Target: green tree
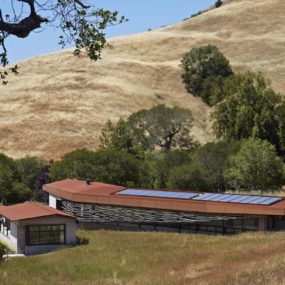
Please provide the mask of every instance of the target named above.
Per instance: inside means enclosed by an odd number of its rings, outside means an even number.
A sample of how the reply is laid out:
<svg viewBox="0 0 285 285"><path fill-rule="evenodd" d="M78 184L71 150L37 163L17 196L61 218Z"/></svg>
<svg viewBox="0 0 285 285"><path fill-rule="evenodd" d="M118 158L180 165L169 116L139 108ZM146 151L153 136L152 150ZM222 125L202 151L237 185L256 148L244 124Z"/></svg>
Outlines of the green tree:
<svg viewBox="0 0 285 285"><path fill-rule="evenodd" d="M140 173L144 171L140 166L140 161L138 160L132 155L123 151L107 150L100 150L95 153L94 157L95 163L95 173L96 181L101 181L107 183L125 186L128 187L140 187Z"/></svg>
<svg viewBox="0 0 285 285"><path fill-rule="evenodd" d="M26 156L24 158L16 159L15 162L17 168L18 174L19 172L21 182L27 187L31 190L37 190L38 186L38 175L45 163L44 161L36 157Z"/></svg>
<svg viewBox="0 0 285 285"><path fill-rule="evenodd" d="M277 121L278 119L279 127L279 131L280 147L282 151L283 156L284 155L285 145L285 104L283 101L283 103L279 105L276 109Z"/></svg>
<svg viewBox="0 0 285 285"><path fill-rule="evenodd" d="M123 150L129 152L133 151L133 142L128 124L127 122L122 119L119 119L119 120L115 126L112 124L110 120L107 121L102 130L100 138L100 147L103 149L111 149L119 151Z"/></svg>
<svg viewBox="0 0 285 285"><path fill-rule="evenodd" d="M251 137L258 138L266 140L275 145L278 150L280 150L280 142L279 133L280 129L276 110L281 102L281 96L275 93L270 87L268 82L266 81L261 73L247 73L239 76L235 81L236 85L231 87L230 91L223 101L222 101L217 105L213 114L214 120L215 120L214 127L215 132L218 138L222 138L228 141L239 140Z"/></svg>
<svg viewBox="0 0 285 285"><path fill-rule="evenodd" d="M107 150L99 150L95 152L86 150L78 150L67 154L60 160L53 163L50 168L49 171L52 180L60 180L68 178L89 179L96 181L120 185L127 186L139 186L140 180L140 173L144 171L140 167L140 162L132 155L126 152L106 149Z"/></svg>
<svg viewBox="0 0 285 285"><path fill-rule="evenodd" d="M200 147L194 154L191 161L185 164L178 165L176 168L170 170L167 182L168 187L189 190L195 190L213 192L226 191L226 182L224 176L226 170L228 166L228 160L230 155L235 153L239 150L240 144L239 142L228 144L224 142L216 142L218 143L211 142Z"/></svg>
<svg viewBox="0 0 285 285"><path fill-rule="evenodd" d="M20 175L17 170L17 166L13 159L3 154L0 154L0 200L4 203L8 202L9 203L14 203L21 202L27 200L31 197L31 190L26 186L22 183Z"/></svg>
<svg viewBox="0 0 285 285"><path fill-rule="evenodd" d="M230 157L230 165L226 173L226 177L231 188L235 189L239 189L268 191L278 189L280 189L283 184L284 174L284 166L282 160L277 155L275 148L269 142L251 138L242 142L241 147L238 153Z"/></svg>
<svg viewBox="0 0 285 285"><path fill-rule="evenodd" d="M185 149L191 151L197 147L197 142L194 141L190 134L190 129L191 131L193 121L191 111L187 109L181 108L176 106L172 108L164 105L159 105L148 110L142 110L133 114L128 118L128 122L133 140L133 143L136 148L141 148L145 150L152 150L158 148L165 150L170 150L174 148Z"/></svg>
<svg viewBox="0 0 285 285"><path fill-rule="evenodd" d="M99 138L100 144L100 148L105 149L111 149L112 147L112 139L115 128L115 127L109 119L108 119L104 126L103 127L101 131L101 134Z"/></svg>
<svg viewBox="0 0 285 285"><path fill-rule="evenodd" d="M12 185L14 180L15 181L19 179L18 178L15 164L13 160L7 156L3 154L0 154L0 197L1 201L5 202L8 200L9 196L13 190L13 189Z"/></svg>
<svg viewBox="0 0 285 285"><path fill-rule="evenodd" d="M18 181L14 181L11 185L11 190L7 197L7 201L11 203L18 203L23 202L29 200L32 196L32 192L30 188L28 187L23 183Z"/></svg>
<svg viewBox="0 0 285 285"><path fill-rule="evenodd" d="M212 45L208 45L197 48L193 48L189 53L185 54L181 62L182 74L182 78L186 88L188 92L196 96L203 96L202 99L208 104L212 101L209 97L209 92L203 91L203 89L207 87L202 85L205 84L205 80L209 79L213 80L213 78L220 77L224 78L232 75L233 73L229 62L216 46ZM207 88L209 88L209 80L208 82Z"/></svg>
<svg viewBox="0 0 285 285"><path fill-rule="evenodd" d="M215 3L215 7L218 8L222 6L223 4L222 0L217 0Z"/></svg>
<svg viewBox="0 0 285 285"><path fill-rule="evenodd" d="M207 191L216 192L225 191L226 189L225 181L224 177L224 173L228 166L228 161L229 155L236 152L239 148L239 143L228 144L224 142L218 142L216 143L208 143L199 148L195 154L193 158L195 164L199 166L203 171L203 179L205 180L205 184L208 185Z"/></svg>
<svg viewBox="0 0 285 285"><path fill-rule="evenodd" d="M68 153L60 160L56 161L51 165L49 169L49 173L53 181L62 180L68 178L86 179L88 178L94 180L96 179L95 164L94 152L88 150L82 149L84 150L78 150Z"/></svg>
<svg viewBox="0 0 285 285"><path fill-rule="evenodd" d="M169 176L167 182L167 187L170 189L175 189L193 191L206 191L211 188L211 186L205 178L206 173L205 172L205 171L201 166L194 162L175 167L170 170Z"/></svg>
<svg viewBox="0 0 285 285"><path fill-rule="evenodd" d="M162 189L169 188L167 184L169 174L173 168L191 162L192 153L187 151L177 150L173 150L168 152L153 152L147 153L145 158L143 162L144 163L143 167L146 171L145 178L145 182L143 185L143 187L158 189Z"/></svg>

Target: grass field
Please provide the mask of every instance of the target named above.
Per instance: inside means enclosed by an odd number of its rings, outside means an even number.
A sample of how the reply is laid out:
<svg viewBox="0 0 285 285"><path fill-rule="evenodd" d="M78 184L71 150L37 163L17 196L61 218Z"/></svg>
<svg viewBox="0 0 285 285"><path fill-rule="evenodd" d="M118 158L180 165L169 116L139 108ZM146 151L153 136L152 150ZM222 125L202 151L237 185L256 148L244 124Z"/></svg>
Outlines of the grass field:
<svg viewBox="0 0 285 285"><path fill-rule="evenodd" d="M230 237L197 235L190 235L159 233L137 233L104 231L90 232L80 231L79 235L90 238L90 244L39 256L14 258L2 264L0 268L0 285L6 285L31 284L35 285L48 284L60 285L65 284L82 284L86 285L93 284L169 284L173 285L180 284L193 284L197 285L208 284L226 285L237 284L245 285L254 284L278 285L285 284L285 233L263 234L259 233L253 234L244 234Z"/></svg>

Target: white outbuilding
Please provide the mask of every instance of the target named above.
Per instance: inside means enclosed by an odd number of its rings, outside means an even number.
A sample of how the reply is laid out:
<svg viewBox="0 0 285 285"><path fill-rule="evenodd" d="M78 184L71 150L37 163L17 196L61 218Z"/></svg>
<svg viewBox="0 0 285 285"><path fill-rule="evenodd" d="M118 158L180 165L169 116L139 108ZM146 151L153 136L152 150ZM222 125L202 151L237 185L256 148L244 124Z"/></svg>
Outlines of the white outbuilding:
<svg viewBox="0 0 285 285"><path fill-rule="evenodd" d="M0 207L0 241L9 246L15 253L28 255L44 253L52 251L62 247L76 245L76 237L75 233L76 227L76 218L71 215L42 204L26 203L9 206L4 206Z"/></svg>

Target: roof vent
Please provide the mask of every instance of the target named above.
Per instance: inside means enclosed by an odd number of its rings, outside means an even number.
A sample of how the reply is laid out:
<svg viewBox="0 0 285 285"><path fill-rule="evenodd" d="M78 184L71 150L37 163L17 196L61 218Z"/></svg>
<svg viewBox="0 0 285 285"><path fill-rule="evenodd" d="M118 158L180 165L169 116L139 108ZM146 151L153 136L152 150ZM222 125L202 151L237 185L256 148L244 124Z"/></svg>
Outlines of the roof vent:
<svg viewBox="0 0 285 285"><path fill-rule="evenodd" d="M91 185L91 180L90 179L86 179L86 183L87 185Z"/></svg>

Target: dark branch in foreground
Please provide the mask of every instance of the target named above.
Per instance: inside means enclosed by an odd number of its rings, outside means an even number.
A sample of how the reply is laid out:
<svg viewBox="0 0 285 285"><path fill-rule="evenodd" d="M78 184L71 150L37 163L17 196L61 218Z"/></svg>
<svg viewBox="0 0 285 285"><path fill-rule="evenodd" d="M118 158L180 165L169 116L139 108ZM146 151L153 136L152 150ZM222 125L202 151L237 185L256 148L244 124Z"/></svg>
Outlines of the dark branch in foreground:
<svg viewBox="0 0 285 285"><path fill-rule="evenodd" d="M48 19L40 16L36 14L34 3L34 0L17 0L29 4L30 8L31 11L29 16L25 18L18 23L8 23L4 21L2 17L1 16L0 23L0 30L7 33L7 34L14 35L20 38L24 38L26 37L34 30L41 27L41 23L48 22Z"/></svg>

